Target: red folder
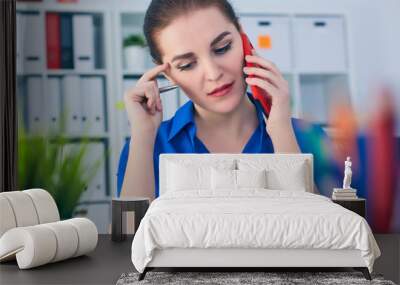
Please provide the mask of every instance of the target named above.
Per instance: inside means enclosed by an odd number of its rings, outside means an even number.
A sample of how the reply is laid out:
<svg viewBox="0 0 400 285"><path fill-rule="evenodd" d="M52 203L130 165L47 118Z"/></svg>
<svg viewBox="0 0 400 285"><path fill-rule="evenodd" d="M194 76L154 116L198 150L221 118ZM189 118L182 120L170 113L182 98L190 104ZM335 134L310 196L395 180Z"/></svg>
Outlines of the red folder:
<svg viewBox="0 0 400 285"><path fill-rule="evenodd" d="M61 68L61 52L60 29L60 18L58 13L46 13L46 34L47 56L47 67L50 69L57 69Z"/></svg>
<svg viewBox="0 0 400 285"><path fill-rule="evenodd" d="M369 164L368 186L369 222L374 233L390 233L394 225L395 193L396 188L397 160L395 135L395 113L393 100L393 96L388 88L383 88L379 98L379 104L375 108L376 113L371 115L370 129L369 134L369 155L370 159Z"/></svg>

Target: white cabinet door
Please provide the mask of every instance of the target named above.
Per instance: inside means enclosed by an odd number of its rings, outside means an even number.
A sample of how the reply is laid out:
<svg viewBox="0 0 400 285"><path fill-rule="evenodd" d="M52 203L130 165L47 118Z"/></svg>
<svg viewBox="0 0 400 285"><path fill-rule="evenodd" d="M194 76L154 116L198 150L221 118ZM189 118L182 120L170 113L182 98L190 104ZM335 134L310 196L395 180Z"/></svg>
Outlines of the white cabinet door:
<svg viewBox="0 0 400 285"><path fill-rule="evenodd" d="M345 48L345 42L344 21L342 17L318 17L314 16L310 17L302 16L304 17L295 17L293 21L294 42L295 64L297 71L302 72L345 72L347 68L347 62Z"/></svg>
<svg viewBox="0 0 400 285"><path fill-rule="evenodd" d="M252 44L260 56L264 57L266 59L271 61L277 65L281 72L290 72L292 68L290 32L290 21L289 17L279 16L265 16L261 17L251 16L240 17L240 21L246 34L247 34Z"/></svg>

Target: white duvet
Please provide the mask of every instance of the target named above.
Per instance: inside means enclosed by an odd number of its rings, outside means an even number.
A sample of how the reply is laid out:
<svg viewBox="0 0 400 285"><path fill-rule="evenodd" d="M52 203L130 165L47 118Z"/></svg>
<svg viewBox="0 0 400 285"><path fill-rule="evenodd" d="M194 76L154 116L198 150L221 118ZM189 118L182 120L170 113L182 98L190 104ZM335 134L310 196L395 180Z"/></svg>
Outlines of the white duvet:
<svg viewBox="0 0 400 285"><path fill-rule="evenodd" d="M257 189L242 189L238 191L220 191L213 193L194 191L184 191L167 193L153 201L139 227L132 243L132 261L136 269L141 273L152 258L155 249L175 248L275 248L330 249L358 249L370 272L372 271L374 260L380 256L380 251L372 234L370 227L362 217L334 203L327 197L306 192Z"/></svg>

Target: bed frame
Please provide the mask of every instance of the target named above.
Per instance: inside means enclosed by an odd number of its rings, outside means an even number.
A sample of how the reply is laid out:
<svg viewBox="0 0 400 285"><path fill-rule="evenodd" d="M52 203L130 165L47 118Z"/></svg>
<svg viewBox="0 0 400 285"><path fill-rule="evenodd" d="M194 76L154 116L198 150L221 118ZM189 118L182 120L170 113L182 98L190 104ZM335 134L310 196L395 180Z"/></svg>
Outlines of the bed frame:
<svg viewBox="0 0 400 285"><path fill-rule="evenodd" d="M362 258L360 250L300 249L265 249L243 248L210 248L206 249L192 248L168 248L170 249L155 250L152 261L148 264L143 273L139 274L139 280L143 280L147 272L157 268L230 268L236 271L246 271L246 269L263 268L337 268L349 267L362 272L364 276L367 280L371 280L370 274L365 262ZM166 192L165 186L166 176L166 168L167 160L183 159L198 160L211 160L224 158L265 159L276 159L278 155L282 160L303 160L307 161L309 170L310 184L307 190L309 192L313 192L313 159L312 154L200 154L160 154L160 195Z"/></svg>
<svg viewBox="0 0 400 285"><path fill-rule="evenodd" d="M212 248L208 249L178 248L170 248L172 249L155 250L153 259L139 276L139 280L143 280L147 272L157 268L231 268L237 271L246 271L247 269L262 268L326 268L348 267L362 272L367 281L372 279L359 250L339 250L317 249L242 249L234 248L218 249Z"/></svg>

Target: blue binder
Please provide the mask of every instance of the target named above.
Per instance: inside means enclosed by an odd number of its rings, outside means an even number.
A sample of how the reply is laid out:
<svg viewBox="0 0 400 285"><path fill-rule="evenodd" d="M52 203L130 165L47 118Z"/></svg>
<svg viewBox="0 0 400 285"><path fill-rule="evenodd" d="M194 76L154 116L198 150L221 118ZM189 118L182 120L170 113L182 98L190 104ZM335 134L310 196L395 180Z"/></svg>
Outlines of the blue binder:
<svg viewBox="0 0 400 285"><path fill-rule="evenodd" d="M61 68L66 69L72 69L74 68L73 59L73 46L72 23L72 14L62 13L60 16L60 24L61 46Z"/></svg>

